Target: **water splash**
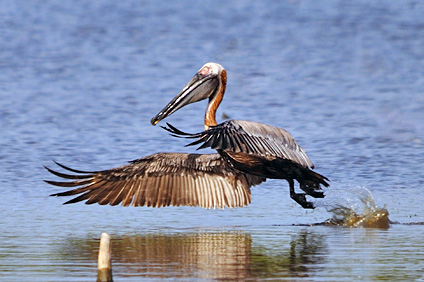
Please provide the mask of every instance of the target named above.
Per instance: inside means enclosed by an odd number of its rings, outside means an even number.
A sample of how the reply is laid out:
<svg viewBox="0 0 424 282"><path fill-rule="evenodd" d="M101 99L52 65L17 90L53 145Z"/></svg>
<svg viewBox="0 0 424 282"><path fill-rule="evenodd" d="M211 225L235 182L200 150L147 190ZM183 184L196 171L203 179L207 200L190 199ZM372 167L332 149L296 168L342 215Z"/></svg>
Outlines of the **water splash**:
<svg viewBox="0 0 424 282"><path fill-rule="evenodd" d="M389 213L386 207L380 208L375 204L374 199L370 191L364 187L345 187L342 189L328 189L326 192L326 197L320 201L316 203L316 207L323 207L332 214L332 218L327 220L322 224L327 225L333 225L351 227L385 228L389 228L390 222L388 217Z"/></svg>

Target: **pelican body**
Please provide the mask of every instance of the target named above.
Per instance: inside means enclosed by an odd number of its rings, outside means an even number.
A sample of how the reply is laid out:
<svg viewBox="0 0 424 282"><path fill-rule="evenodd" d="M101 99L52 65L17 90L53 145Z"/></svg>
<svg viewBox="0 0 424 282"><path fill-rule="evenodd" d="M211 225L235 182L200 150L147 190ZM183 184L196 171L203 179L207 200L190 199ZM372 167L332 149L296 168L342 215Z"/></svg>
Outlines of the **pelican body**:
<svg viewBox="0 0 424 282"><path fill-rule="evenodd" d="M49 184L66 187L79 187L65 192L54 194L52 196L65 196L80 195L64 204L86 200L86 204L99 204L144 206L159 207L174 205L199 206L205 208L241 207L249 204L251 200L250 187L259 184L267 179L286 179L289 184L291 198L304 208L314 208L313 202L307 202L306 195L318 198L325 197L321 185L329 186L327 178L313 171L314 166L304 151L287 131L280 128L256 122L237 120L229 120L220 124L216 123L216 112L224 96L227 80L226 70L218 63L206 63L195 75L176 97L171 100L151 121L153 126L186 105L203 100L209 100L204 119L204 131L197 133L186 133L169 124L164 128L174 136L196 139L186 146L200 145L199 149L208 147L216 150L217 154L159 153L136 160L127 165L108 170L87 172L73 169L57 163L60 167L73 173L71 174L58 172L46 167L48 171L57 176L75 181L65 182L45 181ZM294 180L299 181L299 187L306 193L295 193Z"/></svg>
<svg viewBox="0 0 424 282"><path fill-rule="evenodd" d="M193 134L183 132L169 124L165 129L171 132L174 136L198 139L186 146L202 144L199 149L208 147L217 150L218 154L234 169L244 173L266 178L285 179L289 182L291 198L305 208L314 208L313 203L307 201L304 193L295 193L294 180L298 181L302 190L307 194L316 198L323 198L324 194L320 185L329 186L327 182L328 178L313 171L314 166L304 151L286 130L276 127L256 122L239 120L229 120L217 125L216 118L216 112L223 98L227 82L227 72L219 63L207 63L202 67L180 93L151 120L152 125L156 125L160 121L184 106L208 98L209 102L205 114L205 131Z"/></svg>

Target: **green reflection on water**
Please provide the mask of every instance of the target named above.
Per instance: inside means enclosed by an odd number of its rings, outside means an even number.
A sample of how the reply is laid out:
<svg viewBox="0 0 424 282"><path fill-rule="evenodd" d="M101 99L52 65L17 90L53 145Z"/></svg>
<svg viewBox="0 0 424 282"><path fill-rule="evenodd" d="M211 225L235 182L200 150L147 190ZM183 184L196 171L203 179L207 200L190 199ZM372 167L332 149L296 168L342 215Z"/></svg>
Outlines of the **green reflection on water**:
<svg viewBox="0 0 424 282"><path fill-rule="evenodd" d="M322 237L304 230L298 234L294 235L286 248L278 248L278 252L273 249L262 247L256 247L252 248L252 277L264 277L268 278L279 277L309 277L314 271L318 271L320 267L318 265L323 263L325 255L328 253L325 243L322 239Z"/></svg>

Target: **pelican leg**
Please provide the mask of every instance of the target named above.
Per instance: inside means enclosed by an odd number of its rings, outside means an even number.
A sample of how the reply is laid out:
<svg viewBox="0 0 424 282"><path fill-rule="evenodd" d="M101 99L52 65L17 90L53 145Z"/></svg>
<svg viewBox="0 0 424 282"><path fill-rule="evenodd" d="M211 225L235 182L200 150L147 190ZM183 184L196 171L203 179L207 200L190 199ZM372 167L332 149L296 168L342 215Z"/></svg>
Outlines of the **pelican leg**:
<svg viewBox="0 0 424 282"><path fill-rule="evenodd" d="M300 189L301 189L306 192L306 194L311 196L315 198L324 198L325 196L323 191L318 190L319 188L320 190L319 185L317 187L317 184L313 184L313 186L304 183L300 183ZM318 187L318 189L316 188Z"/></svg>
<svg viewBox="0 0 424 282"><path fill-rule="evenodd" d="M306 199L306 194L304 193L295 193L294 185L294 181L292 180L288 180L290 188L290 197L305 209L314 209L314 206L312 202L308 202Z"/></svg>

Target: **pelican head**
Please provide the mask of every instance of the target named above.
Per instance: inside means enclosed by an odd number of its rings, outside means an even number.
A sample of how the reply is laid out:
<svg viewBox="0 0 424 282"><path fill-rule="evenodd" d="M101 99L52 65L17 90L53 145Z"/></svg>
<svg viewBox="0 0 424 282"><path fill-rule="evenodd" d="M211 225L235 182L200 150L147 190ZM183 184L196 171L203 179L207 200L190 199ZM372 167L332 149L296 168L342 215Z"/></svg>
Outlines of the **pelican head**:
<svg viewBox="0 0 424 282"><path fill-rule="evenodd" d="M216 97L218 93L222 92L222 97L225 88L226 80L226 73L224 68L218 63L209 62L204 65L200 69L182 90L151 120L151 124L155 125L159 122L186 105L209 98L210 100L209 104L211 104L211 100ZM219 102L223 99L221 98Z"/></svg>

